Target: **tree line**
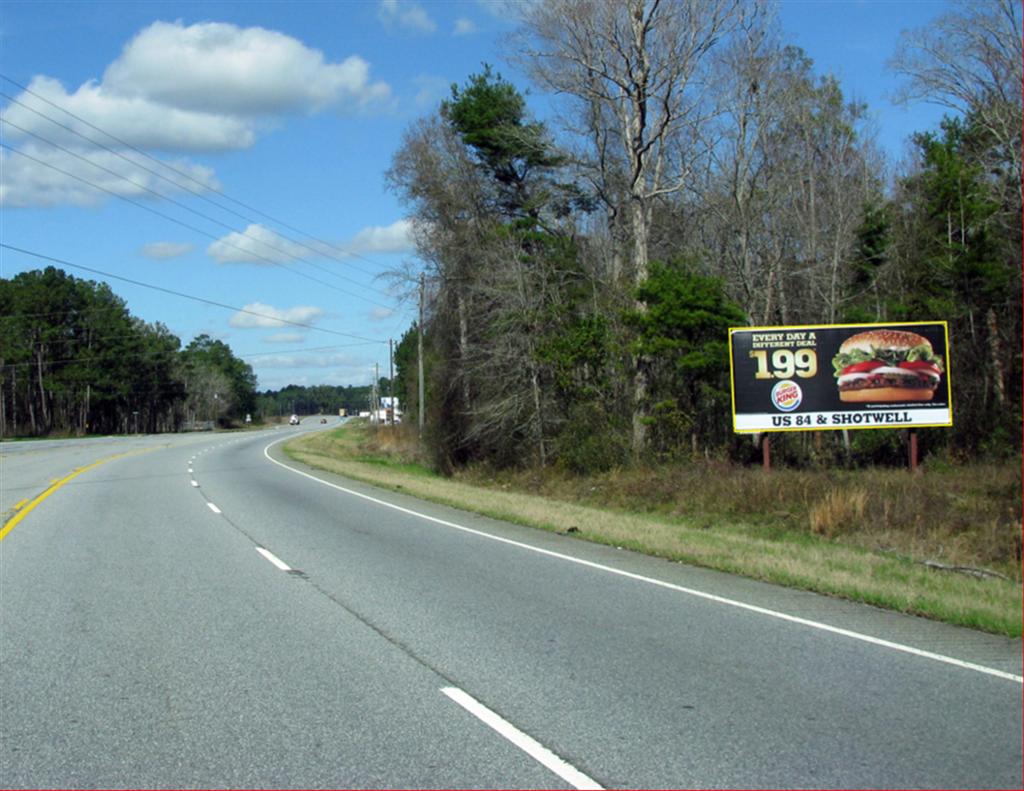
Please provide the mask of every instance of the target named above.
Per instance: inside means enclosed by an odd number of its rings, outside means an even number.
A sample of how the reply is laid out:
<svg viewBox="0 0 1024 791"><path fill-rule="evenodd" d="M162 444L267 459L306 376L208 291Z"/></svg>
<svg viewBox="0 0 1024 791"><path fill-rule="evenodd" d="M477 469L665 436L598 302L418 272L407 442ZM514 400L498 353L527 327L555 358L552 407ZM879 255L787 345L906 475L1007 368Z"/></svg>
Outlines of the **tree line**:
<svg viewBox="0 0 1024 791"><path fill-rule="evenodd" d="M202 334L183 347L178 337L161 323L148 323L130 314L126 303L106 284L77 278L53 266L0 280L0 437L168 432L240 425L248 415L256 422L297 414L337 414L340 408L352 414L369 409L371 386L290 385L279 390L257 391L257 378L251 366L236 356L226 343ZM390 379L380 379L378 392L390 393Z"/></svg>
<svg viewBox="0 0 1024 791"><path fill-rule="evenodd" d="M180 340L161 323L148 323L131 315L125 302L105 284L76 278L56 268L50 267L0 280L0 432L4 437L61 434L155 433L225 424L241 420L255 408L256 378L250 366L235 356L226 343L201 334L182 349Z"/></svg>
<svg viewBox="0 0 1024 791"><path fill-rule="evenodd" d="M263 417L320 414L338 414L340 409L344 409L347 415L355 415L370 410L371 386L337 386L325 385L303 386L291 384L279 390L267 390L257 395L257 412ZM379 392L388 393L390 387L388 379L382 378L378 385Z"/></svg>
<svg viewBox="0 0 1024 791"><path fill-rule="evenodd" d="M440 469L479 461L500 465L561 463L577 469L606 468L634 460L708 453L749 454L749 445L730 433L727 345L728 326L948 320L956 426L926 434L925 443L965 455L1018 452L1021 399L1021 27L1019 6L1009 0L962 3L924 29L904 34L890 66L905 77L906 97L942 103L951 111L938 129L920 130L902 162L888 163L873 139L868 106L847 99L837 78L817 75L807 54L784 41L765 4L741 1L552 0L524 7L516 62L538 87L559 97L559 120L549 126L530 116L522 93L488 66L451 90L450 99L409 127L386 178L412 217L421 269L394 273L396 281L424 291L425 441ZM418 407L419 326L404 337L397 350L397 384L412 416ZM851 452L835 435L787 437L782 449L795 457ZM896 452L900 440L889 431L854 432L853 449L881 459Z"/></svg>

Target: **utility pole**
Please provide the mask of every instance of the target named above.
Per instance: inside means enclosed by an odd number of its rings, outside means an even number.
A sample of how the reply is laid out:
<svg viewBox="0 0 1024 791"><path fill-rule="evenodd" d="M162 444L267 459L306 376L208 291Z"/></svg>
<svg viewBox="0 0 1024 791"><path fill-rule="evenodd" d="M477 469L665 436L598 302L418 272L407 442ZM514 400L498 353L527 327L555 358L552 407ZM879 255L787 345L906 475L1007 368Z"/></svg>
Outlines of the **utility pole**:
<svg viewBox="0 0 1024 791"><path fill-rule="evenodd" d="M418 423L419 433L422 438L424 426L424 376L423 343L424 301L424 275L421 271L420 280L418 336Z"/></svg>
<svg viewBox="0 0 1024 791"><path fill-rule="evenodd" d="M380 405L379 400L379 363L375 363L374 370L373 395L373 419L371 422L377 423L379 420Z"/></svg>
<svg viewBox="0 0 1024 791"><path fill-rule="evenodd" d="M390 424L394 426L397 409L395 403L394 386L394 362L393 339L389 338L389 384L390 406L391 411Z"/></svg>

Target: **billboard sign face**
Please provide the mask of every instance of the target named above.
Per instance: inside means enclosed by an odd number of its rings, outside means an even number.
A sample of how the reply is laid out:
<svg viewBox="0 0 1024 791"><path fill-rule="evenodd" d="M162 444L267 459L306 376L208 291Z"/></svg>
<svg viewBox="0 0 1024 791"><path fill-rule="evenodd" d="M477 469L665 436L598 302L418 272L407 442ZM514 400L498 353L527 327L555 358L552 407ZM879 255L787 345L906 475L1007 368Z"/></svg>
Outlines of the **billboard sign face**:
<svg viewBox="0 0 1024 791"><path fill-rule="evenodd" d="M729 332L734 432L753 433L771 431L952 426L952 415L947 326L945 322L732 328Z"/></svg>

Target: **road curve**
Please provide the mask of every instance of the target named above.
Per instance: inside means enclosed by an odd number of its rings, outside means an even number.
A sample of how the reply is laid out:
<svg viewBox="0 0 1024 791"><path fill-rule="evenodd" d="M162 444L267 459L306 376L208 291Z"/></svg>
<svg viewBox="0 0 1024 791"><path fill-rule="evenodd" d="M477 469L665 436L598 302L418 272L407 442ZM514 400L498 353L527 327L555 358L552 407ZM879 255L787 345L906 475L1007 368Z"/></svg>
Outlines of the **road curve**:
<svg viewBox="0 0 1024 791"><path fill-rule="evenodd" d="M91 447L71 442L0 449L4 484L0 497L7 521L34 502L0 543L0 782L4 787L797 787L1021 787L1020 643L543 533L420 502L303 468L282 456L278 440L310 426L271 432L134 438ZM80 473L35 502L53 482L76 470Z"/></svg>

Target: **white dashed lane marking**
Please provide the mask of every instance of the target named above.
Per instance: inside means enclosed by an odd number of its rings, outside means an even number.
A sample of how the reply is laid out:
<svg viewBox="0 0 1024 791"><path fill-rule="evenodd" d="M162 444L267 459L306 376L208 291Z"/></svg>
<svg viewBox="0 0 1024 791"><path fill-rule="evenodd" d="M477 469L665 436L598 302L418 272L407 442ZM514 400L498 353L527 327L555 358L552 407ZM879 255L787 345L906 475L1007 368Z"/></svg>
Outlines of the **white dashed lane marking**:
<svg viewBox="0 0 1024 791"><path fill-rule="evenodd" d="M262 547L256 547L256 551L281 571L291 571L292 569L268 550Z"/></svg>

